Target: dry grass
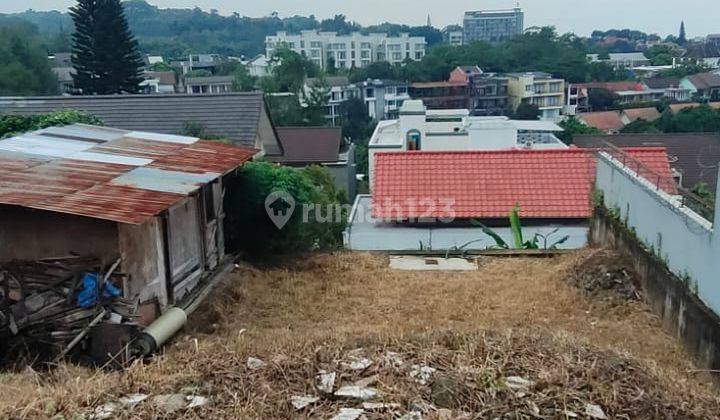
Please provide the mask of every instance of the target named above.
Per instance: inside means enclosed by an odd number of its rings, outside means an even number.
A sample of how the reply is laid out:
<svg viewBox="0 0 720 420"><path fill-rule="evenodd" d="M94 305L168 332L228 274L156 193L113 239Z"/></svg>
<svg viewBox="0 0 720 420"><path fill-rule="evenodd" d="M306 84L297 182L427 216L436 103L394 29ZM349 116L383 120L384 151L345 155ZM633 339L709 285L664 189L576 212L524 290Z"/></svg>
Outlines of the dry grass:
<svg viewBox="0 0 720 420"><path fill-rule="evenodd" d="M401 404L398 414L431 401L452 411L453 418L465 411L480 419L511 414L519 419L539 413L548 418L562 418L563 409L581 414L585 403L599 404L610 416L630 418L717 418L720 408L716 392L685 372L693 366L677 343L660 329L660 322L640 303L585 298L563 279L593 250L552 259L482 259L479 272L405 272L388 270L386 256L352 253L310 255L262 269L244 265L235 271L193 318L186 331L166 353L149 364L136 364L125 372L105 373L65 365L48 376L29 372L0 375L0 417L33 418L90 413L95 406L134 392L152 394L173 393L191 385L213 400L210 406L171 415L188 417L253 418L328 417L352 403L326 398L305 411L297 412L287 403L290 395L317 394L312 381L319 368L337 371L342 385L376 373L382 401ZM438 368L437 377L457 385L451 402L437 401L431 385L420 385L407 376L407 366L416 362ZM366 372L351 372L340 364L357 347L375 362ZM502 377L521 376L537 382L525 397L503 387ZM121 417L163 417L147 403L121 413ZM389 366L385 352L396 351L407 363L401 368ZM268 362L266 368L249 370L244 363L249 355ZM448 412L430 411L426 416L435 417Z"/></svg>

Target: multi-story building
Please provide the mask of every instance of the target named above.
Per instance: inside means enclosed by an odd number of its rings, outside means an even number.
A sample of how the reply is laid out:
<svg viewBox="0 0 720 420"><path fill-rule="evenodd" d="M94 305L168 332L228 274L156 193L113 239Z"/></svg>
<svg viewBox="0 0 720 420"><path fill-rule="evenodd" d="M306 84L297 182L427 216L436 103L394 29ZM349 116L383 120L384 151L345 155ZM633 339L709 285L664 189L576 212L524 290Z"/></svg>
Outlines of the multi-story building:
<svg viewBox="0 0 720 420"><path fill-rule="evenodd" d="M442 30L443 38L443 43L453 46L459 46L463 45L463 28L458 25L450 25Z"/></svg>
<svg viewBox="0 0 720 420"><path fill-rule="evenodd" d="M277 48L284 47L301 54L322 68L329 68L332 62L336 68L364 67L374 62L386 61L396 65L406 60L420 60L425 56L426 42L424 37L412 37L406 33L402 33L397 36L390 36L385 33L362 34L358 31L348 35L340 35L334 32L321 32L309 29L298 34L289 34L285 32L278 32L275 36L266 36L266 56L271 57Z"/></svg>
<svg viewBox="0 0 720 420"><path fill-rule="evenodd" d="M563 79L553 78L550 74L539 72L529 72L525 73L516 73L508 74L508 89L509 103L514 112L519 106L524 103L538 106L540 113L540 118L544 120L554 120L560 117L565 101L565 82Z"/></svg>
<svg viewBox="0 0 720 420"><path fill-rule="evenodd" d="M232 91L232 86L234 78L233 76L204 76L200 77L185 77L185 88L187 94L225 93Z"/></svg>
<svg viewBox="0 0 720 420"><path fill-rule="evenodd" d="M389 80L379 80L368 80L361 83L361 95L367 107L369 117L377 121L398 118L398 113L400 108L406 100L410 99L409 92L409 87L407 83Z"/></svg>
<svg viewBox="0 0 720 420"><path fill-rule="evenodd" d="M467 44L480 41L492 43L497 43L506 41L522 34L524 27L524 14L521 8L513 8L515 9L499 10L467 11L464 16L463 27L463 42Z"/></svg>
<svg viewBox="0 0 720 420"><path fill-rule="evenodd" d="M328 102L325 114L326 118L331 121L333 126L340 124L342 119L342 108L345 102L352 98L357 98L361 96L357 85L350 83L347 77L343 76L333 76L324 78L324 82L328 90ZM321 83L321 79L315 78L309 78L305 80L303 91L305 97L309 97L311 90Z"/></svg>
<svg viewBox="0 0 720 420"><path fill-rule="evenodd" d="M467 107L473 115L483 116L502 115L506 114L508 110L508 79L504 77L499 77L492 73L486 73L476 66L460 66L451 72L449 82L465 82L468 86L468 103Z"/></svg>

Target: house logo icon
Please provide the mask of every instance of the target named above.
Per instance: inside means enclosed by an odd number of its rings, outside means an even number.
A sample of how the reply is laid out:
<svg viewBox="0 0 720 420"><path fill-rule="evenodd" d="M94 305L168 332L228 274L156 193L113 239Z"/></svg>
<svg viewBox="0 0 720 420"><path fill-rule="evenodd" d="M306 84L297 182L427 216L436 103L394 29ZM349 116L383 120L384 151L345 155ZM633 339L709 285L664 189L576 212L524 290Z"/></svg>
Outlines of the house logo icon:
<svg viewBox="0 0 720 420"><path fill-rule="evenodd" d="M265 208L268 215L271 220L276 226L278 229L282 229L287 223L293 214L295 207L295 200L290 194L285 191L276 191L267 196L265 203Z"/></svg>

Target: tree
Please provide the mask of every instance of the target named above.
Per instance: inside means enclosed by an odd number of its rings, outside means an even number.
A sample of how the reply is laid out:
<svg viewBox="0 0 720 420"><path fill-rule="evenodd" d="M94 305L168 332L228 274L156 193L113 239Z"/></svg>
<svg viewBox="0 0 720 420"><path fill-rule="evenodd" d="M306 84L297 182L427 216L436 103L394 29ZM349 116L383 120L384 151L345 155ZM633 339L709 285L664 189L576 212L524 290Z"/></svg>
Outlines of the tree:
<svg viewBox="0 0 720 420"><path fill-rule="evenodd" d="M348 138L355 142L360 140L369 139L374 129L374 125L369 117L367 107L362 99L356 98L351 98L344 102L341 107L340 112L342 116L342 130L344 138Z"/></svg>
<svg viewBox="0 0 720 420"><path fill-rule="evenodd" d="M37 28L30 24L24 25L20 23L0 28L0 95L15 95L19 96L30 95L49 95L57 93L57 79L50 69L47 58L47 53L40 48L38 44Z"/></svg>
<svg viewBox="0 0 720 420"><path fill-rule="evenodd" d="M559 126L565 130L556 136L566 144L572 144L575 135L596 135L603 134L603 132L595 127L591 127L581 122L572 115L559 123Z"/></svg>
<svg viewBox="0 0 720 420"><path fill-rule="evenodd" d="M681 21L681 24L678 38L677 40L679 45L683 46L687 44L687 40L685 26L684 21Z"/></svg>
<svg viewBox="0 0 720 420"><path fill-rule="evenodd" d="M239 92L246 92L255 90L255 86L258 78L251 76L249 72L245 66L238 66L232 74L233 78L232 85L232 91Z"/></svg>
<svg viewBox="0 0 720 420"><path fill-rule="evenodd" d="M513 119L520 120L539 120L540 111L538 106L534 104L525 103L521 103L516 110L513 116Z"/></svg>
<svg viewBox="0 0 720 420"><path fill-rule="evenodd" d="M619 98L617 94L607 89L601 88L596 88L589 91L588 99L589 103L593 110L605 110L616 107Z"/></svg>
<svg viewBox="0 0 720 420"><path fill-rule="evenodd" d="M315 126L321 126L327 123L325 115L329 100L330 88L324 76L322 75L318 77L306 96L305 99L306 106L304 110L305 117L308 125Z"/></svg>
<svg viewBox="0 0 720 420"><path fill-rule="evenodd" d="M73 77L75 85L83 94L102 94L137 93L142 79L140 70L142 63L137 44L129 29L120 0L78 0L77 5L69 10L75 25L75 31L73 35L72 60L75 71Z"/></svg>
<svg viewBox="0 0 720 420"><path fill-rule="evenodd" d="M281 48L276 50L272 58L274 63L273 69L272 73L277 83L280 92L289 92L299 94L302 89L306 77L316 77L319 73L319 69L311 62L299 54L286 48Z"/></svg>

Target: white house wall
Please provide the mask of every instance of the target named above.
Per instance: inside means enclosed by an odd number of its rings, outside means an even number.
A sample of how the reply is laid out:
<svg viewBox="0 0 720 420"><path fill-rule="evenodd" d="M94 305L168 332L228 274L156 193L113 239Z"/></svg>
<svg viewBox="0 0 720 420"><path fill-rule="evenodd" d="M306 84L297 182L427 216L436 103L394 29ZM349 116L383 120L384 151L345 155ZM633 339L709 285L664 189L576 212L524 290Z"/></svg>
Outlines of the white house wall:
<svg viewBox="0 0 720 420"><path fill-rule="evenodd" d="M492 247L496 244L494 240L477 227L443 227L437 224L425 226L411 226L389 223L380 223L370 216L371 197L366 195L358 197L352 213L350 223L345 232L345 245L348 249L362 251L416 251L421 249L430 250L445 250L455 247L460 247L472 241L473 243L463 249L474 250L484 250ZM539 226L528 226L523 228L523 235L529 239L537 233L547 235L559 227L558 231L550 236L549 242L558 240L567 235L571 238L558 248L565 249L578 249L587 245L588 224L571 226L557 226L553 225ZM508 243L512 243L512 233L510 228L492 228Z"/></svg>
<svg viewBox="0 0 720 420"><path fill-rule="evenodd" d="M716 313L720 314L720 284L717 277L720 272L720 236L714 231L711 223L685 207L680 206L677 200L662 191L658 191L654 186L617 162L604 155L598 158L596 187L603 192L605 206L609 209L619 212L619 216L643 243L667 263L669 269L679 277L688 279L692 288L696 288L699 298ZM720 206L716 205L716 226L720 213Z"/></svg>

